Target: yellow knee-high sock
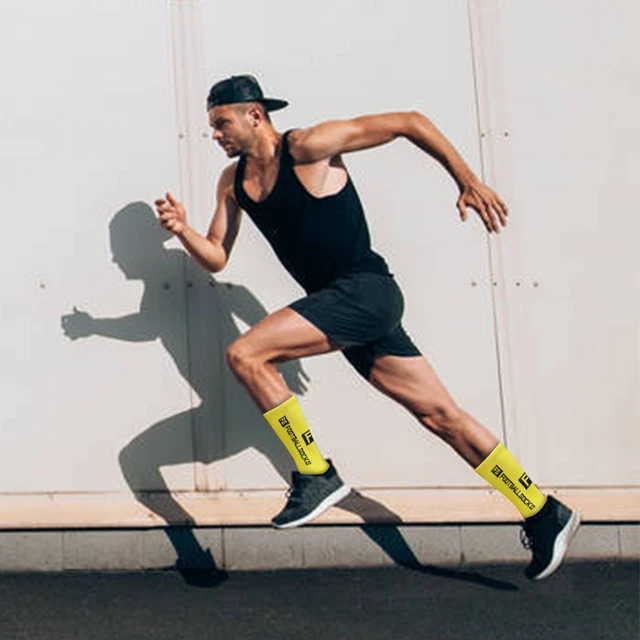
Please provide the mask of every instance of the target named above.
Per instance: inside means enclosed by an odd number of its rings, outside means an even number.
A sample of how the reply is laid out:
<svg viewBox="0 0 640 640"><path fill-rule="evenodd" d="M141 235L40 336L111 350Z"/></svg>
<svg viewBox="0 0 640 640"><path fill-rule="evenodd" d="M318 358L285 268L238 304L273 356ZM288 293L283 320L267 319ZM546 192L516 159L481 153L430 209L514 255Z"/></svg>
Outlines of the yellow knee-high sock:
<svg viewBox="0 0 640 640"><path fill-rule="evenodd" d="M533 483L516 460L503 444L499 443L489 456L476 468L476 472L513 503L525 518L532 516L539 512L546 502L546 498Z"/></svg>
<svg viewBox="0 0 640 640"><path fill-rule="evenodd" d="M323 474L329 467L329 463L322 457L315 443L298 402L297 398L293 396L282 404L264 414L266 420L274 430L289 452L293 459L299 472L305 474Z"/></svg>

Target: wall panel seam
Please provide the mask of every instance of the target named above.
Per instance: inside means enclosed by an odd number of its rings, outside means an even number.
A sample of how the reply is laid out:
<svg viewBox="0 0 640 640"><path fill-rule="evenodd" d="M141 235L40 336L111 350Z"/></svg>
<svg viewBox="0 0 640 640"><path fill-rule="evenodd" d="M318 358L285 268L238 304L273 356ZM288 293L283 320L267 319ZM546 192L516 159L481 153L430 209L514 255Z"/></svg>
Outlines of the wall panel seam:
<svg viewBox="0 0 640 640"><path fill-rule="evenodd" d="M479 71L482 56L478 50L481 46L482 38L482 30L480 22L477 18L477 0L468 0L468 23L471 47L471 62L473 82L474 100L475 104L481 175L482 182L486 182L488 178L486 158L489 154L489 148L492 144L493 137L483 130L484 109L480 98L481 94L488 100L487 89L481 79L482 75ZM490 280L492 324L497 371L502 440L505 446L509 447L507 428L503 357L503 347L501 341L496 287L499 285L490 237L487 233L486 243Z"/></svg>

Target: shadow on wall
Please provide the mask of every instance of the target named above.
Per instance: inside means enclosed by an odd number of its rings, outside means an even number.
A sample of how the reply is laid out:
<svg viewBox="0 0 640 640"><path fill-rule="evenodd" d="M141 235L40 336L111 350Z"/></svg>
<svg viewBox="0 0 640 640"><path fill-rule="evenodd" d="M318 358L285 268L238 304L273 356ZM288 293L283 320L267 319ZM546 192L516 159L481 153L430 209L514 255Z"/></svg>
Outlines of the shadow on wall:
<svg viewBox="0 0 640 640"><path fill-rule="evenodd" d="M119 460L125 479L139 501L168 522L166 532L177 553L176 565L187 581L203 586L217 584L221 575L209 550L204 551L193 531L194 520L172 496L160 470L164 466L194 462L213 463L252 448L264 455L287 483L294 466L286 450L226 365L225 350L240 334L233 316L253 327L268 313L248 288L218 281L199 267L188 270L186 294L184 289L186 260L184 251L166 248L163 243L173 236L160 227L153 211L145 202L134 202L117 212L110 223L110 238L113 260L128 279L144 281L144 290L139 312L116 318L97 318L77 309L62 318L63 331L72 340L94 336L133 342L160 340L182 375L202 401L198 406L163 420L147 428L122 449ZM422 568L397 527L401 518L380 504L353 491L339 506L359 516L366 522L361 529L397 563L414 568ZM304 395L308 378L298 360L277 367L294 394ZM189 321L189 340L184 322L185 299ZM220 403L224 403L224 425L221 419Z"/></svg>

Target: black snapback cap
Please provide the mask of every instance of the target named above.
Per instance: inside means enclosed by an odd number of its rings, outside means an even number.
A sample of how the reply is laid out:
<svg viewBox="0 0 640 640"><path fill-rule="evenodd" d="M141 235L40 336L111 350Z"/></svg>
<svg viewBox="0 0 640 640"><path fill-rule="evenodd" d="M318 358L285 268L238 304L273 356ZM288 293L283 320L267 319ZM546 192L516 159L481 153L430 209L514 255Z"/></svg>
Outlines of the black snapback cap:
<svg viewBox="0 0 640 640"><path fill-rule="evenodd" d="M280 99L270 98L265 98L257 79L251 75L240 75L238 76L232 76L213 85L209 93L207 100L207 110L220 105L248 102L257 102L263 104L267 111L275 111L288 106L288 102Z"/></svg>

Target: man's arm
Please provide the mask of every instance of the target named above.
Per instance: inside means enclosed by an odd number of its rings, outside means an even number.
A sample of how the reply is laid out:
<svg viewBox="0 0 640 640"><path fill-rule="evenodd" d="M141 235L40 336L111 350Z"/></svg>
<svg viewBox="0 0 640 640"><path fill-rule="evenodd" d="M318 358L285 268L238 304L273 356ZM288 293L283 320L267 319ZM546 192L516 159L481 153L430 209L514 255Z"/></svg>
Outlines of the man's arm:
<svg viewBox="0 0 640 640"><path fill-rule="evenodd" d="M300 163L313 163L345 153L380 146L400 137L404 137L440 162L456 182L461 192L457 205L462 219L466 221L466 205L477 210L489 231L499 231L496 214L502 225L506 225L507 207L493 191L481 183L451 143L426 116L418 112L399 112L364 116L349 120L329 121L307 129L293 131L290 135L290 149L294 158Z"/></svg>
<svg viewBox="0 0 640 640"><path fill-rule="evenodd" d="M383 145L399 137L405 137L441 162L449 171L460 187L474 177L473 173L452 145L427 117L417 112L401 112L361 116L350 120L328 121L310 128L293 131L290 135L290 149L296 160L302 163L311 163L342 154Z"/></svg>
<svg viewBox="0 0 640 640"><path fill-rule="evenodd" d="M182 204L178 202L167 192L167 199L160 199L155 202L162 226L175 234L189 253L204 269L215 273L223 270L227 263L239 230L241 216L241 212L233 196L233 183L236 167L233 165L226 168L223 172L218 183L216 201L216 209L206 237L201 235L188 225L186 221L186 212Z"/></svg>

